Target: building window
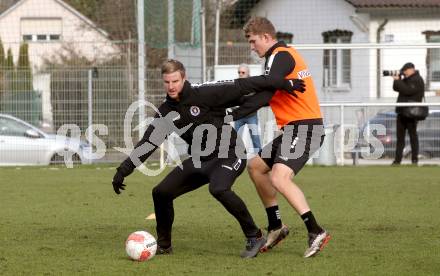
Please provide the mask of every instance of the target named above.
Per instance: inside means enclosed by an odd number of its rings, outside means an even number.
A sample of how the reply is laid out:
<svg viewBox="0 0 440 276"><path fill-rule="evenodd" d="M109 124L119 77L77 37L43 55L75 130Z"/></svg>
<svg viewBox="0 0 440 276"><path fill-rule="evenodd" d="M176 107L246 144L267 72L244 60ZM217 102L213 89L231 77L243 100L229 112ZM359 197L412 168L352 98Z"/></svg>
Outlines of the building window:
<svg viewBox="0 0 440 276"><path fill-rule="evenodd" d="M426 83L428 88L433 89L440 89L440 48L428 48L427 51L426 68L427 66L427 78ZM427 31L422 33L424 33L426 37L426 41L429 43L440 43L440 31Z"/></svg>
<svg viewBox="0 0 440 276"><path fill-rule="evenodd" d="M287 44L288 44L292 43L294 35L292 33L284 32L276 32L276 39L279 41L283 41Z"/></svg>
<svg viewBox="0 0 440 276"><path fill-rule="evenodd" d="M26 34L22 36L23 41L26 42L36 42L36 41L40 42L55 41L59 41L61 40L61 36L58 34L40 34L38 35Z"/></svg>
<svg viewBox="0 0 440 276"><path fill-rule="evenodd" d="M49 40L52 41L59 41L60 39L60 35L51 34L50 36L49 34Z"/></svg>
<svg viewBox="0 0 440 276"><path fill-rule="evenodd" d="M46 41L47 39L47 35L46 35L41 34L37 35L37 41Z"/></svg>
<svg viewBox="0 0 440 276"><path fill-rule="evenodd" d="M60 41L62 36L62 22L61 18L21 18L21 32L23 41L30 42L47 42Z"/></svg>
<svg viewBox="0 0 440 276"><path fill-rule="evenodd" d="M25 42L29 42L33 40L33 36L31 35L23 35L23 41Z"/></svg>
<svg viewBox="0 0 440 276"><path fill-rule="evenodd" d="M324 72L323 85L324 87L345 88L349 89L351 82L351 50L347 49L325 49L323 56L323 68ZM342 43L351 43L352 32L343 30L335 30L322 33L324 43L331 43L335 44Z"/></svg>

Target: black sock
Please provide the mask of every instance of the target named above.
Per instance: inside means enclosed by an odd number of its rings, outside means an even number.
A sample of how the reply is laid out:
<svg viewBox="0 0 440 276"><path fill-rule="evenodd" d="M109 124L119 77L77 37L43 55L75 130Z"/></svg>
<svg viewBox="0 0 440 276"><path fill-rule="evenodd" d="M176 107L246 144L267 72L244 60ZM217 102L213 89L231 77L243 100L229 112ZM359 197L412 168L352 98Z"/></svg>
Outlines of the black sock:
<svg viewBox="0 0 440 276"><path fill-rule="evenodd" d="M323 230L317 223L314 216L311 211L307 211L309 212L304 213L301 217L306 226L307 230L309 233L318 234L322 232Z"/></svg>
<svg viewBox="0 0 440 276"><path fill-rule="evenodd" d="M267 210L266 211L268 219L268 231L279 228L282 226L281 217L279 210L278 205L276 205L265 209Z"/></svg>

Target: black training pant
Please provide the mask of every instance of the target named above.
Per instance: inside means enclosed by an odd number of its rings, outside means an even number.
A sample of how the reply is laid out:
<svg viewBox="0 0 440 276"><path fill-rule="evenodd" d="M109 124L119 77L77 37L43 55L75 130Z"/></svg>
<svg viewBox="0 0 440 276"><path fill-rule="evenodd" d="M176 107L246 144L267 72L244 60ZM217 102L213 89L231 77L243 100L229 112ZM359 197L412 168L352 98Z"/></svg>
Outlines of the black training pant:
<svg viewBox="0 0 440 276"><path fill-rule="evenodd" d="M235 180L243 171L246 166L246 160L235 158L223 159L214 158L207 161L202 161L201 168L195 168L191 158L187 159L182 163L183 169L177 167L170 172L152 191L157 224L156 228L158 239L158 245L164 248L171 246L171 233L174 216L173 200L181 195L194 190L208 183L209 183L209 191L227 210L231 214L237 219L246 237L256 237L258 229L244 203L231 189Z"/></svg>
<svg viewBox="0 0 440 276"><path fill-rule="evenodd" d="M400 163L402 159L403 150L405 145L405 135L407 129L408 131L410 140L411 148L412 162L417 164L418 159L419 145L417 131L417 120L403 116L398 113L396 125L396 130L397 140L396 145L395 162Z"/></svg>

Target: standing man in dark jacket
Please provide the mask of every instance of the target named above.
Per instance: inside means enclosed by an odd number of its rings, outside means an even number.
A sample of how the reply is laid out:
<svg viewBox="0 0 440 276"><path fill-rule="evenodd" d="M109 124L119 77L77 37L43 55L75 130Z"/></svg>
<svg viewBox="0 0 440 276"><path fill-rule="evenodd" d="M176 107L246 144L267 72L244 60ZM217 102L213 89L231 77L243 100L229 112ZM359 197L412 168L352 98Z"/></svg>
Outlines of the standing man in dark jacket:
<svg viewBox="0 0 440 276"><path fill-rule="evenodd" d="M399 93L397 100L398 103L405 102L422 102L424 95L424 89L425 85L423 80L418 71L416 71L413 63L407 62L400 71L404 77L402 80L400 76L394 76L393 90ZM399 106L395 109L397 114L396 131L397 139L395 157L393 164L396 165L400 164L402 159L403 149L405 145L405 134L407 129L409 134L411 147L411 157L412 164L418 164L418 155L419 147L417 131L417 119L405 117L403 114L404 107Z"/></svg>
<svg viewBox="0 0 440 276"><path fill-rule="evenodd" d="M183 161L182 168L176 166L152 191L157 224L156 228L158 245L157 254L168 254L172 252L171 241L171 234L174 217L173 200L178 197L209 183L209 191L239 223L247 239L245 250L241 253L241 257L246 258L255 257L266 241L261 232L255 224L244 202L231 189L235 180L242 172L246 166L245 149L241 139L237 139L237 134L224 118L224 106L234 106L241 97L249 93L265 90L285 89L292 92L296 89L304 91L302 81L275 80L265 76L261 76L217 83L193 86L187 81L183 64L176 60L169 60L162 65L162 75L164 87L167 93L166 101L158 108L158 113L146 130L144 136L127 159L118 167L112 183L115 193L120 194L121 190L125 190L124 178L130 175L136 167L140 166L162 143L170 133L175 132L189 145L189 153L192 157ZM244 157L240 156L242 152Z"/></svg>

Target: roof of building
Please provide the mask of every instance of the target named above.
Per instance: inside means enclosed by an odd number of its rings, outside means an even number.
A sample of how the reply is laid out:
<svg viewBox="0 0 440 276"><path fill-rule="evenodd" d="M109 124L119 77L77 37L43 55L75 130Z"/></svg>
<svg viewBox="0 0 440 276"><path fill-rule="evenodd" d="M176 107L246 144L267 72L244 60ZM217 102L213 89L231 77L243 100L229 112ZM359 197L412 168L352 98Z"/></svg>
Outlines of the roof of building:
<svg viewBox="0 0 440 276"><path fill-rule="evenodd" d="M421 8L436 7L440 7L440 0L344 0L351 4L357 8Z"/></svg>
<svg viewBox="0 0 440 276"><path fill-rule="evenodd" d="M395 8L399 9L418 8L440 8L440 0L344 0L358 9L378 9ZM233 22L236 27L244 24L250 12L261 0L237 0L234 4L234 22Z"/></svg>
<svg viewBox="0 0 440 276"><path fill-rule="evenodd" d="M5 11L7 10L19 1L20 0L1 0L0 3L0 14L1 14Z"/></svg>

